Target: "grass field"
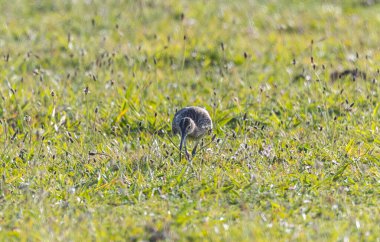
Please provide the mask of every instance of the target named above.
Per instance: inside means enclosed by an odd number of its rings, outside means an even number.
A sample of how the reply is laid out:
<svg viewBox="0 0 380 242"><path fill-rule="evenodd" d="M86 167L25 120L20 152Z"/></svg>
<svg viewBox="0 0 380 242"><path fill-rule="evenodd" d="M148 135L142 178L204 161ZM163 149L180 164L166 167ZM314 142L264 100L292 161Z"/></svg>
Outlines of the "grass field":
<svg viewBox="0 0 380 242"><path fill-rule="evenodd" d="M376 1L262 1L147 1L9 1L1 0L0 31L0 174L0 241L91 241L156 240L181 241L380 241L380 84L380 3ZM214 123L215 140L210 136L205 137L203 149L193 158L193 171L185 159L179 160L179 137L171 135L171 120L177 109L192 105L203 106L209 111Z"/></svg>

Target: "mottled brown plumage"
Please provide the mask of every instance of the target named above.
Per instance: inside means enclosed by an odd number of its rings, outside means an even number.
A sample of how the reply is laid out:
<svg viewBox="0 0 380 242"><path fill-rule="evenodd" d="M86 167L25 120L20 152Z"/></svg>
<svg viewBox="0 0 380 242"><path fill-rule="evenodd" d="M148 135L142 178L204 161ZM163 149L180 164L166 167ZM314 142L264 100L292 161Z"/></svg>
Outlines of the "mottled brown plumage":
<svg viewBox="0 0 380 242"><path fill-rule="evenodd" d="M196 153L197 146L200 140L208 131L212 130L212 121L208 112L204 108L198 107L192 107L186 107L178 111L175 115L173 119L172 125L172 129L174 134L181 134L180 151L180 158L181 160L182 146L184 146L186 157L189 161L190 157L186 148L186 138L188 137L197 141L192 151L193 157Z"/></svg>

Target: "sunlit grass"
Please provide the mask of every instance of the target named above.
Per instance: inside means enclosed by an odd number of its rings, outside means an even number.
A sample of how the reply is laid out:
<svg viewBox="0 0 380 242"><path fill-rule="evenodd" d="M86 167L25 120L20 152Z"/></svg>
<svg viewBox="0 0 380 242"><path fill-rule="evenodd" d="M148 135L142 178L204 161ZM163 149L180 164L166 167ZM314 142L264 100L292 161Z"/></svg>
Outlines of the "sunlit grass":
<svg viewBox="0 0 380 242"><path fill-rule="evenodd" d="M342 4L310 1L236 1L179 1L113 1L31 2L18 0L13 2L1 1L2 11L0 18L0 121L1 192L0 213L0 240L213 240L242 241L281 240L340 240L379 240L380 211L379 206L380 159L379 112L379 44L380 5L367 1L346 1ZM179 161L178 138L171 135L171 119L178 108L192 105L205 106L214 121L216 138L193 159L193 171L185 160ZM210 136L205 138L204 145L212 141Z"/></svg>

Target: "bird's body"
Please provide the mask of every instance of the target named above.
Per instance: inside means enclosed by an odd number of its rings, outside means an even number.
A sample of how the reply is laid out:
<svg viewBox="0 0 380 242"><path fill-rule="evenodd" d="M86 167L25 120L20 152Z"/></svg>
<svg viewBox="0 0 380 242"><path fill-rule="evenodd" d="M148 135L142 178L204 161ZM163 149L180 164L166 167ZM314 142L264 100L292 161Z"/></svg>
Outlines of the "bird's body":
<svg viewBox="0 0 380 242"><path fill-rule="evenodd" d="M192 152L192 155L195 155L197 146L199 141L208 131L212 130L212 121L209 114L206 109L200 107L196 107L192 106L193 107L186 107L178 111L175 115L173 119L172 125L172 129L174 134L181 134L180 153L182 152L182 145L184 145L185 150L187 158L189 159L189 156L187 152L186 145L186 138L188 137L196 140L195 146Z"/></svg>

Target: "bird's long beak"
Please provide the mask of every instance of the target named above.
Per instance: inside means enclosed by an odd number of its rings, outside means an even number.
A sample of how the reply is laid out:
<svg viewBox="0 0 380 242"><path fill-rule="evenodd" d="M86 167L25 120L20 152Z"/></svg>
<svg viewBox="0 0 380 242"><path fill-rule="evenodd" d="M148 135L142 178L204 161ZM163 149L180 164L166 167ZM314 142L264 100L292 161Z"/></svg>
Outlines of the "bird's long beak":
<svg viewBox="0 0 380 242"><path fill-rule="evenodd" d="M181 137L180 146L179 150L180 148L180 160L182 160L182 148L185 143L186 139L186 135L185 132L181 132Z"/></svg>

